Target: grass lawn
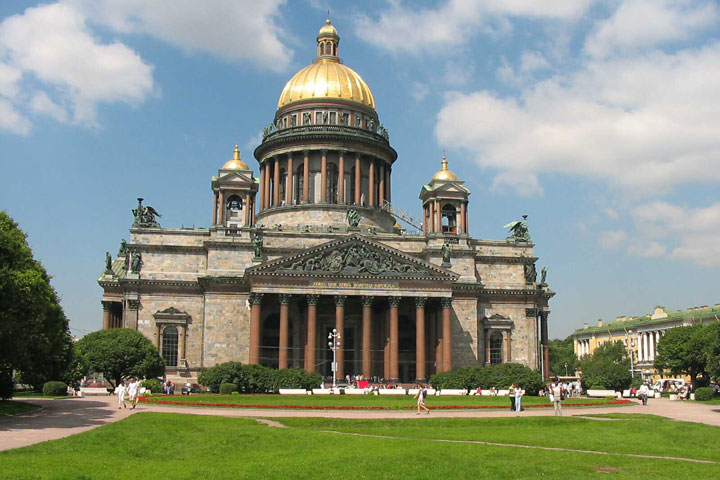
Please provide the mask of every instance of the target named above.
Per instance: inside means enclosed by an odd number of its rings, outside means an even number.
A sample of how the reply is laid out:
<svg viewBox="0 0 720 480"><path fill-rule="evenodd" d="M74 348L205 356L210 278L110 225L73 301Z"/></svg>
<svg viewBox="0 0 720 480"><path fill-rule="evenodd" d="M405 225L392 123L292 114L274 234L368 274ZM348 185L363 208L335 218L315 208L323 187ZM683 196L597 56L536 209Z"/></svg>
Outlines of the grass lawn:
<svg viewBox="0 0 720 480"><path fill-rule="evenodd" d="M384 395L283 395L264 395L260 394L246 395L234 395L202 394L187 396L176 395L172 396L159 396L149 397L150 402L175 402L179 403L188 402L210 404L231 404L240 406L247 405L284 405L305 406L309 408L318 407L356 407L393 409L416 408L416 400L410 395L396 396ZM430 408L455 406L468 407L489 406L510 408L509 397L449 396L433 396L427 398L427 403ZM595 399L573 398L563 401L563 406L570 406L574 404L606 404L609 399ZM526 396L522 399L525 406L544 404L551 408L547 398Z"/></svg>
<svg viewBox="0 0 720 480"><path fill-rule="evenodd" d="M28 403L15 401L0 401L0 417L9 415L13 415L32 411L36 410L40 407Z"/></svg>
<svg viewBox="0 0 720 480"><path fill-rule="evenodd" d="M41 392L25 391L20 392L13 392L13 398L73 398L66 395L56 396L44 396Z"/></svg>
<svg viewBox="0 0 720 480"><path fill-rule="evenodd" d="M720 461L720 454L714 446L720 444L720 428L672 421L653 417L633 417L628 420L602 422L576 418L420 419L401 420L280 419L291 428L272 428L249 419L200 416L165 413L139 413L122 421L63 439L0 453L0 479L116 479L131 469L133 478L210 479L316 478L330 475L341 478L410 478L414 479L479 478L507 479L548 477L565 479L601 477L626 478L720 478L720 464L701 464L679 461L434 441L442 438L468 440L489 439L493 441L530 445L551 445L626 453L654 453ZM399 438L373 438L330 433L322 430L381 434Z"/></svg>

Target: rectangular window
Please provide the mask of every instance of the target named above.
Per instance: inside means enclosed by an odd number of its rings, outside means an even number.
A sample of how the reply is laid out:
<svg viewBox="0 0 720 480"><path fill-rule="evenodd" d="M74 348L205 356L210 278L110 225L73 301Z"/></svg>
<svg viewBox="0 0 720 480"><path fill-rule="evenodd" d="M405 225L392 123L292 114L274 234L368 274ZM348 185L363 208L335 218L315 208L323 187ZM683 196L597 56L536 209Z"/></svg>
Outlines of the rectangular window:
<svg viewBox="0 0 720 480"><path fill-rule="evenodd" d="M331 112L330 115L330 124L336 124L336 112Z"/></svg>

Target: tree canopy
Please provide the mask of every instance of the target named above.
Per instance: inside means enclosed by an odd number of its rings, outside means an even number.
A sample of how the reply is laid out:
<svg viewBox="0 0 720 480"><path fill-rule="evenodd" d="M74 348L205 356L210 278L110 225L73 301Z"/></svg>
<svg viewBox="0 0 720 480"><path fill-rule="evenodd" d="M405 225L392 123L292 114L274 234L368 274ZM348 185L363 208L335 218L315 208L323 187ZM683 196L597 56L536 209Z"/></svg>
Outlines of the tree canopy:
<svg viewBox="0 0 720 480"><path fill-rule="evenodd" d="M83 358L86 365L91 371L104 373L105 376L115 387L121 379L131 376L140 377L154 377L161 376L164 372L164 362L155 346L146 337L136 330L128 329L110 329L97 331L84 336L76 345L76 352Z"/></svg>
<svg viewBox="0 0 720 480"><path fill-rule="evenodd" d="M661 339L657 347L657 353L654 364L655 368L661 371L668 371L674 375L688 374L694 385L696 385L698 375L707 376L707 366L713 339L714 327L701 324L679 327L669 329Z"/></svg>
<svg viewBox="0 0 720 480"><path fill-rule="evenodd" d="M554 339L549 341L550 371L551 375L556 376L566 376L566 370L565 366L567 363L567 375L575 375L576 364L578 360L574 351L574 341L572 335L564 339Z"/></svg>
<svg viewBox="0 0 720 480"><path fill-rule="evenodd" d="M596 348L592 355L585 356L580 360L579 365L582 372L583 383L586 387L601 386L605 388L616 390L622 390L628 387L633 379L630 370L630 363L625 346L620 340L614 342L607 342Z"/></svg>
<svg viewBox="0 0 720 480"><path fill-rule="evenodd" d="M61 379L72 355L72 340L69 332L68 321L59 303L58 296L50 284L50 277L40 263L34 259L25 234L5 211L0 211L0 385L11 385L12 371L19 371L24 382L39 388L45 381ZM12 392L1 389L0 396L7 398Z"/></svg>

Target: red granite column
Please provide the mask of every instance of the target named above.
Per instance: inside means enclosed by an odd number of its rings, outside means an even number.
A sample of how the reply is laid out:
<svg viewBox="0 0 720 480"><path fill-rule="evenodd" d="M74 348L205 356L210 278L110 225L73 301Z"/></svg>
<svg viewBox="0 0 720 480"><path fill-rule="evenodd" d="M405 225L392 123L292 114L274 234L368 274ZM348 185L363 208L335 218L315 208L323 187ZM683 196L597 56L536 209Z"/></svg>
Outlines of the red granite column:
<svg viewBox="0 0 720 480"><path fill-rule="evenodd" d="M250 331L249 360L249 364L260 364L261 318L261 302L263 294L261 293L250 293L251 312Z"/></svg>
<svg viewBox="0 0 720 480"><path fill-rule="evenodd" d="M304 153L303 176L303 203L310 203L309 200L309 151L305 149Z"/></svg>
<svg viewBox="0 0 720 480"><path fill-rule="evenodd" d="M386 383L390 378L390 337L389 332L390 328L389 323L389 310L386 310L384 314L383 333L384 342L383 351L383 376Z"/></svg>
<svg viewBox="0 0 720 480"><path fill-rule="evenodd" d="M390 380L393 382L399 382L399 353L398 349L399 331L399 309L400 297L388 297L388 302L390 309Z"/></svg>
<svg viewBox="0 0 720 480"><path fill-rule="evenodd" d="M378 206L383 207L386 197L385 196L385 169L384 162L381 161L379 175L379 195Z"/></svg>
<svg viewBox="0 0 720 480"><path fill-rule="evenodd" d="M375 207L375 162L373 158L370 158L369 163L369 168L368 172L369 176L368 187L368 207Z"/></svg>
<svg viewBox="0 0 720 480"><path fill-rule="evenodd" d="M452 368L452 341L451 322L452 298L442 298L442 315L443 337L443 357L444 371L450 371Z"/></svg>
<svg viewBox="0 0 720 480"><path fill-rule="evenodd" d="M224 225L224 216L225 212L224 201L224 192L221 190L219 193L219 206L218 204L219 212L219 218L217 223L221 225Z"/></svg>
<svg viewBox="0 0 720 480"><path fill-rule="evenodd" d="M308 306L307 311L307 340L305 350L305 370L309 372L315 372L316 354L317 305L319 299L319 295L307 295L307 302Z"/></svg>
<svg viewBox="0 0 720 480"><path fill-rule="evenodd" d="M375 297L369 296L362 296L362 303L362 372L363 376L367 378L371 377L371 339L372 317L372 304Z"/></svg>
<svg viewBox="0 0 720 480"><path fill-rule="evenodd" d="M273 182L273 206L280 206L280 195L279 197L280 189L280 163L278 157L274 157L273 167L274 171Z"/></svg>
<svg viewBox="0 0 720 480"><path fill-rule="evenodd" d="M355 195L354 202L356 205L360 205L361 195L361 188L362 184L361 180L362 174L361 176L360 154L356 152L355 171Z"/></svg>
<svg viewBox="0 0 720 480"><path fill-rule="evenodd" d="M278 369L288 369L289 335L289 302L292 295L284 294L279 294L280 312L279 335Z"/></svg>
<svg viewBox="0 0 720 480"><path fill-rule="evenodd" d="M213 196L213 216L212 225L216 225L217 223L217 218L218 198L218 192L215 192Z"/></svg>
<svg viewBox="0 0 720 480"><path fill-rule="evenodd" d="M327 150L323 149L321 153L321 203L327 203Z"/></svg>
<svg viewBox="0 0 720 480"><path fill-rule="evenodd" d="M549 311L545 310L540 313L541 319L541 339L543 359L543 378L548 379L550 375L549 362L549 355L548 332L548 319Z"/></svg>
<svg viewBox="0 0 720 480"><path fill-rule="evenodd" d="M434 329L436 333L435 360L437 373L445 371L444 368L443 345L444 343L442 337L442 324L437 313L437 309L435 309L435 316Z"/></svg>
<svg viewBox="0 0 720 480"><path fill-rule="evenodd" d="M101 302L103 309L103 325L102 329L107 330L111 328L111 310L112 302L108 301L103 301Z"/></svg>
<svg viewBox="0 0 720 480"><path fill-rule="evenodd" d="M266 169L264 163L260 165L260 184L259 182L260 188L260 211L265 210L265 192L266 188L265 183L265 179Z"/></svg>
<svg viewBox="0 0 720 480"><path fill-rule="evenodd" d="M344 156L345 152L341 150L339 153L338 191L338 204L345 204L345 169Z"/></svg>
<svg viewBox="0 0 720 480"><path fill-rule="evenodd" d="M292 153L288 153L287 164L286 184L285 191L285 201L287 205L292 205L294 192L293 185L294 174L293 169L293 160Z"/></svg>
<svg viewBox="0 0 720 480"><path fill-rule="evenodd" d="M416 376L418 381L424 381L427 379L426 368L426 349L425 326L425 304L427 299L424 297L415 297L416 309Z"/></svg>
<svg viewBox="0 0 720 480"><path fill-rule="evenodd" d="M344 331L344 304L347 297L344 295L335 295L336 311L336 324L335 328L340 336L340 346L337 347L336 354L337 367L336 374L337 378L344 378L344 356L345 340L346 342Z"/></svg>

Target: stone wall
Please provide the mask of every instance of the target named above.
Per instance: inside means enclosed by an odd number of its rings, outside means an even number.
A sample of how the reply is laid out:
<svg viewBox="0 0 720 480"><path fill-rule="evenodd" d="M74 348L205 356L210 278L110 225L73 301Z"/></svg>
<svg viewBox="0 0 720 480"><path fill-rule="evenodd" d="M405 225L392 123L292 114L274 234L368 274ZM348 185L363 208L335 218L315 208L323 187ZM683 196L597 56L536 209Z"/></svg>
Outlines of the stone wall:
<svg viewBox="0 0 720 480"><path fill-rule="evenodd" d="M238 361L247 363L249 359L250 310L248 306L248 294L231 294L205 293L205 323L204 342L205 346L204 353L204 367L211 367L217 364L229 361Z"/></svg>

